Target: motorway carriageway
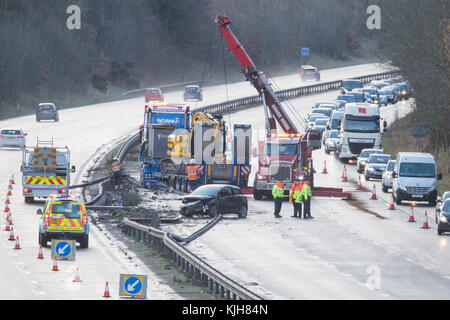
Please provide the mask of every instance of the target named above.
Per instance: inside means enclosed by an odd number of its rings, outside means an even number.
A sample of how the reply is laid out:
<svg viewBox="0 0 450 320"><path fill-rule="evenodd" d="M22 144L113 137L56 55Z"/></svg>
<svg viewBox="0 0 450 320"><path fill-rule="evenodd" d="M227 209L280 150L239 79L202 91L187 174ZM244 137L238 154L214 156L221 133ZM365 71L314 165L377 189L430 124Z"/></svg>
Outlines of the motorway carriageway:
<svg viewBox="0 0 450 320"><path fill-rule="evenodd" d="M111 292L117 292L120 273L146 274L149 278L149 299L185 299L186 297L174 291L169 284L162 281L136 257L131 260L123 257L124 244L110 240L104 233L92 225L90 237L90 247L86 250L77 250L77 261L61 261L59 265L61 271L51 273L50 248L44 248L44 260L36 259L38 251L38 222L40 217L35 212L43 203L25 204L21 195L20 172L21 152L13 149L1 149L0 154L0 195L6 195L9 178L13 173L16 181L11 199L11 209L15 232L20 238L21 250L13 250L14 243L7 240L9 232L1 231L0 258L2 262L0 273L0 299L102 299L105 282L109 281ZM103 152L121 137L136 131L143 119L144 105L143 97L61 110L59 123L47 122L36 123L34 115L26 116L0 121L0 127L21 128L28 132L27 145L34 145L37 137L44 141L53 138L56 146L68 146L71 152L71 163L77 167L77 172L72 178L72 185L82 181L81 173L98 153ZM262 237L267 240L256 247L252 247L258 254L254 258L263 266L268 264L268 259L272 256L264 254L266 242L274 243L283 238L282 221L274 222L270 211L272 204L269 202L255 202L251 200L249 220L221 224L203 238L209 246L208 239L218 231L228 237L211 242L215 253L231 262L241 256L222 248L219 242L232 235L234 239L243 239L239 234L242 227L246 230L252 222L264 225L263 234L255 236L253 232L249 234L243 244L249 244ZM298 274L289 272L280 278L284 272L283 268L277 271L278 279L266 278L264 273L250 266L232 275L240 279L244 272L246 277L254 278L268 293L268 297L299 298L304 296L303 292L290 289L280 290L276 282L293 283ZM385 71L375 65L371 64L322 71L322 81L329 81ZM225 101L225 86L205 87L203 103L196 104L200 106ZM255 95L255 90L245 81L228 85L229 99ZM297 74L275 79L281 89L311 84L300 82ZM302 241L291 248L282 245L287 257L307 249L306 242ZM164 94L168 102L182 102L182 90ZM82 284L71 283L77 266L80 266ZM309 284L324 278L313 276L304 270L304 278L311 278ZM326 244L330 239L315 236L310 238ZM263 209L268 214L256 215L251 212ZM339 285L342 280L338 272L334 278ZM433 255L437 264L442 262L438 255ZM343 297L355 295L345 295L345 287L342 283ZM337 231L330 227L331 236ZM341 237L344 232L344 228L339 228ZM293 244L296 239L292 238L287 241ZM319 227L319 219L313 222ZM309 232L313 232L314 228L308 227ZM338 200L325 200L333 203ZM309 295L313 298L321 295ZM367 220L370 215L363 215ZM0 227L3 229L4 218ZM242 254L247 254L243 247ZM309 260L299 259L305 263ZM428 245L422 241L420 245ZM288 204L282 209L287 210ZM321 216L317 210L316 216ZM362 269L362 275L367 276ZM240 267L239 263L233 266ZM376 233L380 236L384 233ZM331 274L327 278L333 278Z"/></svg>

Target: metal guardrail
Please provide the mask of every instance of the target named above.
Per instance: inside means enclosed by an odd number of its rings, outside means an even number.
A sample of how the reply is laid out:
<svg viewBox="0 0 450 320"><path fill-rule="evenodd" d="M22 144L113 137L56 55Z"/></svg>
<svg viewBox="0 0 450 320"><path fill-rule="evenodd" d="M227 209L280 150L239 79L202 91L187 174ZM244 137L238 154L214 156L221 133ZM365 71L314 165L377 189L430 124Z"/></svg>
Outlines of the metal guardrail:
<svg viewBox="0 0 450 320"><path fill-rule="evenodd" d="M173 88L181 86L189 85L200 84L201 81L199 80L194 80L192 81L187 81L176 83L169 84L163 85L155 85L154 87L160 88L162 89ZM124 96L132 94L141 93L150 88L142 88L140 89L136 89L128 91L122 94Z"/></svg>
<svg viewBox="0 0 450 320"><path fill-rule="evenodd" d="M278 98L282 99L286 99L302 95L313 94L339 88L342 87L343 80L337 80L335 81L325 82L307 86L303 86L284 90L276 91ZM238 111L241 107L253 104L262 104L262 98L258 95L236 99L221 103L197 108L193 111L204 112L215 112L219 113L226 112ZM398 72L383 72L385 73L380 73L356 77L352 77L352 79L359 79L362 83L366 83L372 80L379 80L393 77L399 74Z"/></svg>
<svg viewBox="0 0 450 320"><path fill-rule="evenodd" d="M125 228L125 232L128 236L137 237L139 241L145 241L158 248L168 256L170 260L196 280L203 286L209 288L209 290L222 298L230 300L260 300L264 299L223 274L219 271L208 264L173 239L171 234L155 228L137 223L125 217L123 221Z"/></svg>

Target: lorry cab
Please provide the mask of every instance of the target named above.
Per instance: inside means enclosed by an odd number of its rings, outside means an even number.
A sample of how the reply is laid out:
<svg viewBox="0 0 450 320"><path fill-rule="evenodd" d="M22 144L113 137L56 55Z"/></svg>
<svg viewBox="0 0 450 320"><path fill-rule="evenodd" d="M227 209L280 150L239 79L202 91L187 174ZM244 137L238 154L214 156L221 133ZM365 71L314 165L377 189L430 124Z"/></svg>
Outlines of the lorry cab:
<svg viewBox="0 0 450 320"><path fill-rule="evenodd" d="M380 111L377 105L365 103L347 103L345 107L341 122L341 133L336 155L341 160L356 159L363 149L381 149Z"/></svg>
<svg viewBox="0 0 450 320"><path fill-rule="evenodd" d="M437 180L442 179L442 173L437 174L435 160L433 156L429 153L409 152L401 152L397 154L394 170L392 174L393 180L393 184L392 186L394 198L397 204L401 204L402 200L421 201L428 201L430 205L436 205L437 197Z"/></svg>

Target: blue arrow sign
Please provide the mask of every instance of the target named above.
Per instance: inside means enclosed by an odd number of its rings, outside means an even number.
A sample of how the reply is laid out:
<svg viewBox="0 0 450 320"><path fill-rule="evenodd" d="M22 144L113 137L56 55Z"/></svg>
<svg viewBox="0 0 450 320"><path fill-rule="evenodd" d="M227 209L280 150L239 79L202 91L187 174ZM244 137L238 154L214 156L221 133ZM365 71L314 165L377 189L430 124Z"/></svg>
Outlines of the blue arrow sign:
<svg viewBox="0 0 450 320"><path fill-rule="evenodd" d="M302 48L302 55L304 56L308 56L309 54L309 48Z"/></svg>
<svg viewBox="0 0 450 320"><path fill-rule="evenodd" d="M56 244L56 253L60 256L64 257L69 255L71 252L71 243L64 241L62 241Z"/></svg>
<svg viewBox="0 0 450 320"><path fill-rule="evenodd" d="M137 294L141 291L142 287L142 282L140 278L136 277L133 276L126 279L124 283L124 289L126 292L127 293L133 295Z"/></svg>

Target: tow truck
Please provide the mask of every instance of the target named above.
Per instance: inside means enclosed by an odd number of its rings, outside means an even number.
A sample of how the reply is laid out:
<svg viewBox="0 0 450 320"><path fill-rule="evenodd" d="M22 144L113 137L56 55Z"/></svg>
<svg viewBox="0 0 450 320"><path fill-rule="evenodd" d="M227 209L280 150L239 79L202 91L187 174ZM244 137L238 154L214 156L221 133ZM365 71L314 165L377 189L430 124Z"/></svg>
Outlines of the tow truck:
<svg viewBox="0 0 450 320"><path fill-rule="evenodd" d="M234 124L234 132L233 161L227 161L225 154L226 146L226 137L225 122L221 115L216 115L209 113L192 111L189 106L181 104L157 103L146 106L140 151L140 162L141 168L140 181L143 186L148 188L157 186L158 182L164 182L175 189L186 192L188 191L188 182L186 168L191 159L195 159L195 164L200 170L200 184L222 183L235 185L246 189L250 172L250 158L251 126L243 124Z"/></svg>
<svg viewBox="0 0 450 320"><path fill-rule="evenodd" d="M305 124L303 125L305 132L301 133L287 114L268 80L263 72L258 69L230 27L232 21L226 14L218 14L215 19L223 36L228 43L228 49L235 55L242 67L241 71L245 76L246 80L250 81L262 98L265 116L266 140L258 142L258 168L253 185L253 195L256 200L260 200L264 196L270 196L273 185L279 180L283 181L285 194L288 194L292 184L298 176L309 181L317 196L337 196L350 197L349 193L343 193L342 189L330 188L320 188L314 187L314 171L312 157L312 151L321 148L321 131L310 128ZM281 128L283 133L278 132L277 123Z"/></svg>
<svg viewBox="0 0 450 320"><path fill-rule="evenodd" d="M69 196L70 172L75 172L75 166L70 167L70 152L68 147L53 147L53 139L48 141L40 140L37 137L37 143L35 147L27 147L23 149L21 170L22 176L23 195L26 203L32 203L35 197L46 198L52 195Z"/></svg>

